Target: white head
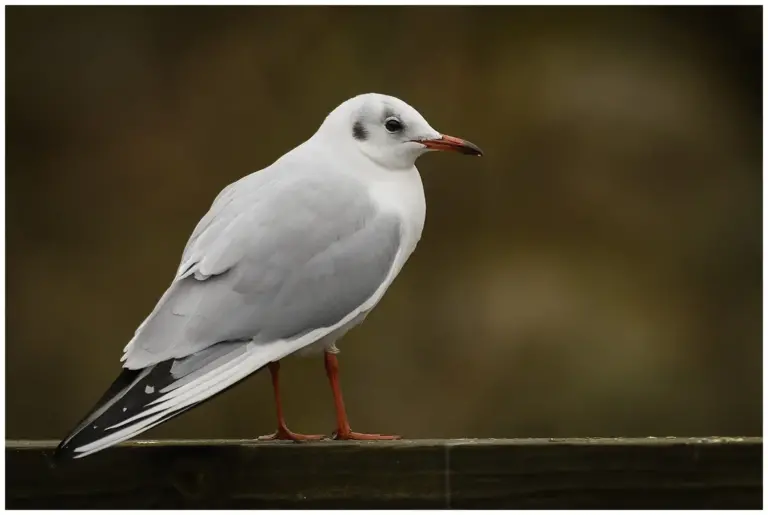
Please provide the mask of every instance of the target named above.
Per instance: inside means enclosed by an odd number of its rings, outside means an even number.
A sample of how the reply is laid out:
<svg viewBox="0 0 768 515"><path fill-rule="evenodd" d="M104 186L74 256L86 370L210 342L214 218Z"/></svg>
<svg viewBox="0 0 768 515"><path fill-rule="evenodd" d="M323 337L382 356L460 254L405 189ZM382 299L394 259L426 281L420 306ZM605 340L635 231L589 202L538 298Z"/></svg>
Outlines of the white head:
<svg viewBox="0 0 768 515"><path fill-rule="evenodd" d="M316 133L316 138L328 136L329 140L340 141L344 145L353 147L384 168L395 170L411 169L419 156L431 150L449 150L467 154L481 156L482 152L478 147L467 141L440 133L431 127L421 114L405 102L394 97L373 93L368 93L354 97L344 102L331 112Z"/></svg>

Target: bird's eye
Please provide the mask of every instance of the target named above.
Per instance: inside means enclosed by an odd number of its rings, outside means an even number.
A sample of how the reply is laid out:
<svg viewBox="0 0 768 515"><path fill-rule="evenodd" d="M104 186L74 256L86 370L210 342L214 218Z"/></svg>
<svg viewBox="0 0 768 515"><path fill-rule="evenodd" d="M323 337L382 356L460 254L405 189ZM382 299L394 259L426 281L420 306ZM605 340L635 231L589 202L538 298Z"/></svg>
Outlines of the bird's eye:
<svg viewBox="0 0 768 515"><path fill-rule="evenodd" d="M402 131L403 125L401 121L396 118L392 117L393 118L388 118L385 122L385 127L388 132L393 133Z"/></svg>

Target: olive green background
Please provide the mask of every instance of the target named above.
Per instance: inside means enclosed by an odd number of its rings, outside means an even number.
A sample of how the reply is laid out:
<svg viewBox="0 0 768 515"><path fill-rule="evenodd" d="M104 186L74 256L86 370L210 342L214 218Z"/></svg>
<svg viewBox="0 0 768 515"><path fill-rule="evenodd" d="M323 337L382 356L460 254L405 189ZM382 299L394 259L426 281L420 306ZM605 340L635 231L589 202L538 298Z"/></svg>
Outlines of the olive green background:
<svg viewBox="0 0 768 515"><path fill-rule="evenodd" d="M186 238L222 187L263 167L310 136L328 112L348 97L371 90L398 96L418 109L437 130L474 141L486 151L484 159L433 153L419 160L428 204L425 231L419 247L377 309L339 344L342 379L353 429L425 437L760 435L762 418L761 275L761 8L286 7L282 8L14 7L6 8L7 264L6 429L10 438L63 437L117 376L121 350L172 279ZM257 374L218 398L146 434L158 437L252 437L274 429L273 409L268 374ZM298 432L331 432L334 416L321 358L284 361L283 386L289 426Z"/></svg>

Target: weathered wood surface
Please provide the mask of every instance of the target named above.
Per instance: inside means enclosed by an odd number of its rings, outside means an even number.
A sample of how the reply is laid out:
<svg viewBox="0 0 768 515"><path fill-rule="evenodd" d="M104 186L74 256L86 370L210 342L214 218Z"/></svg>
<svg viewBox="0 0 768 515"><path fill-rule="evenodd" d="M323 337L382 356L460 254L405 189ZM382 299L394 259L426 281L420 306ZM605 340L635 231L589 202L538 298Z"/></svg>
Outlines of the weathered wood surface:
<svg viewBox="0 0 768 515"><path fill-rule="evenodd" d="M80 460L55 465L51 458L55 442L6 441L6 508L505 508L762 508L762 438L620 438L608 439L434 440L386 442L327 442L297 443L240 441L175 441L131 442Z"/></svg>

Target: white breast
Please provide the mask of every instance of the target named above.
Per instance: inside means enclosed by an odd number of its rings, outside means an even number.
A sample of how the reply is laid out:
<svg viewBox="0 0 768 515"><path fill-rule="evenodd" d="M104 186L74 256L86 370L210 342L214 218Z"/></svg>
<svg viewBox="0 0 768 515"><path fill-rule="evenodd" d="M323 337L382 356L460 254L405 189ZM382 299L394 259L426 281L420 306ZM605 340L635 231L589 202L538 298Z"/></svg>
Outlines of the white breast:
<svg viewBox="0 0 768 515"><path fill-rule="evenodd" d="M407 250L403 258L403 262L415 248L421 236L425 221L426 207L422 181L417 169L414 167L406 172L388 172L384 175L370 182L369 191L372 197L381 210L397 214L402 222L402 247Z"/></svg>

